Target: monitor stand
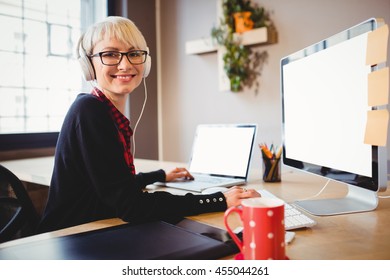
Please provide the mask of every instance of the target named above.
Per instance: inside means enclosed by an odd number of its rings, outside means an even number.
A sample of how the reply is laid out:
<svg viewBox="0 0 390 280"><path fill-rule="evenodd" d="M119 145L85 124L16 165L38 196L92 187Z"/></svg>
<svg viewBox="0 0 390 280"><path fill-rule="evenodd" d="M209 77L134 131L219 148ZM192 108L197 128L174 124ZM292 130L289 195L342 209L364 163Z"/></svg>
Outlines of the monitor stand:
<svg viewBox="0 0 390 280"><path fill-rule="evenodd" d="M378 202L377 193L374 191L365 189L352 185L348 185L348 192L346 196L341 198L331 199L325 199L305 200L295 201L293 204L314 215L319 216L338 215L351 213L371 211L376 209Z"/></svg>

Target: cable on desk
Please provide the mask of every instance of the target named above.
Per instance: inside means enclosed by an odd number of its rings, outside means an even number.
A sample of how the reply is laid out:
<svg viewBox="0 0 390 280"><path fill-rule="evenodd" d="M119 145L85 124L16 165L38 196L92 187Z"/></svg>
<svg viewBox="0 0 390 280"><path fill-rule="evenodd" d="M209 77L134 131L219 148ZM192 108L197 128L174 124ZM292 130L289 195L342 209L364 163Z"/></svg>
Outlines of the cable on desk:
<svg viewBox="0 0 390 280"><path fill-rule="evenodd" d="M310 197L305 198L303 199L299 199L302 200L306 200L314 198L319 196L326 188L331 180L329 178L326 183L320 191L316 194Z"/></svg>
<svg viewBox="0 0 390 280"><path fill-rule="evenodd" d="M378 195L377 197L382 199L386 199L390 198L390 196L380 196ZM390 174L387 174L387 175L389 179Z"/></svg>

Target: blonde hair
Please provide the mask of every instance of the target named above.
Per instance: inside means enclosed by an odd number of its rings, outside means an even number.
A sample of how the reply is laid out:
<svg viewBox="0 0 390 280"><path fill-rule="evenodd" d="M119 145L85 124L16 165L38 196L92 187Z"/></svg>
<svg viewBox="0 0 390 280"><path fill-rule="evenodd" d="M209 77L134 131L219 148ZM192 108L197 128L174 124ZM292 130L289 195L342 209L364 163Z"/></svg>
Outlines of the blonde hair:
<svg viewBox="0 0 390 280"><path fill-rule="evenodd" d="M81 48L84 50L86 55L88 56L92 55L93 48L95 47L97 43L107 37L110 38L114 38L121 42L125 44L141 50L147 50L147 45L143 35L134 23L134 22L129 19L122 17L114 16L110 16L104 20L93 25L89 27L86 31L81 37Z"/></svg>

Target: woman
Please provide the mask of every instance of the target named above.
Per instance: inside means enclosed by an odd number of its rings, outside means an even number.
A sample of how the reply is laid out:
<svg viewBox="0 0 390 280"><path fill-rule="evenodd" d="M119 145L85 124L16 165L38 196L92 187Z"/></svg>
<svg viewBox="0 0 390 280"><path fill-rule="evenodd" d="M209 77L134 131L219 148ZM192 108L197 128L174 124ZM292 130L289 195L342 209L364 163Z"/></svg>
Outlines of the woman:
<svg viewBox="0 0 390 280"><path fill-rule="evenodd" d="M39 228L40 232L49 231L97 220L118 217L128 222L135 223L157 220L165 220L207 212L224 211L227 207L239 205L242 199L259 195L253 190L246 191L235 187L224 193L219 192L211 195L198 195L188 194L181 196L162 191L149 193L144 190L147 185L159 181L170 181L180 178L192 178L191 174L184 168L178 168L167 173L162 170L146 173L136 173L130 147L130 140L132 133L129 120L124 116L126 101L130 93L139 86L143 78L147 76L150 66L145 39L132 21L119 17L109 17L104 21L90 27L80 39L79 46L80 61L86 80L97 80L91 94L80 94L71 106L63 124L56 147L55 162L47 205Z"/></svg>

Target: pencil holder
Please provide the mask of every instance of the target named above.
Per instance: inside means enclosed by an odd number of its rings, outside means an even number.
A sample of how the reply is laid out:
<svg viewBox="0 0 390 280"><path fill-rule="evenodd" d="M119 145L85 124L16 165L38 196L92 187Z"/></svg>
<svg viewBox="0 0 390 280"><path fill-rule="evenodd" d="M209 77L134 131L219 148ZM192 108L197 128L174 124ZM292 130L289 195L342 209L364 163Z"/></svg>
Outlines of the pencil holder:
<svg viewBox="0 0 390 280"><path fill-rule="evenodd" d="M280 158L273 158L263 157L263 162L262 166L263 174L263 181L266 182L280 182L281 180L281 165Z"/></svg>

